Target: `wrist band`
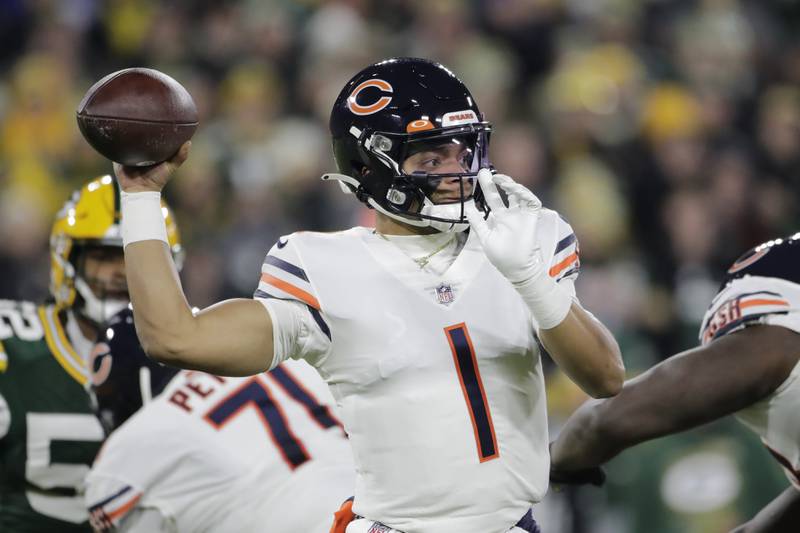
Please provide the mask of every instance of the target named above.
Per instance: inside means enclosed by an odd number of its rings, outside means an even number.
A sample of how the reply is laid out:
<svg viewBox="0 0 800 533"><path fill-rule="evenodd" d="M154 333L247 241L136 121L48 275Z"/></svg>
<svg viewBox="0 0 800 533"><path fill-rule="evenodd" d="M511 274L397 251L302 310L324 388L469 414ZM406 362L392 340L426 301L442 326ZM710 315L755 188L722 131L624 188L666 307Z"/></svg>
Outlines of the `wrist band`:
<svg viewBox="0 0 800 533"><path fill-rule="evenodd" d="M162 209L160 192L152 191L131 193L121 192L121 229L124 248L130 243L147 240L159 240L168 243L165 221Z"/></svg>
<svg viewBox="0 0 800 533"><path fill-rule="evenodd" d="M512 284L530 310L540 329L550 329L557 326L566 318L573 301L572 296L551 277L545 273L538 276L533 276L526 280Z"/></svg>

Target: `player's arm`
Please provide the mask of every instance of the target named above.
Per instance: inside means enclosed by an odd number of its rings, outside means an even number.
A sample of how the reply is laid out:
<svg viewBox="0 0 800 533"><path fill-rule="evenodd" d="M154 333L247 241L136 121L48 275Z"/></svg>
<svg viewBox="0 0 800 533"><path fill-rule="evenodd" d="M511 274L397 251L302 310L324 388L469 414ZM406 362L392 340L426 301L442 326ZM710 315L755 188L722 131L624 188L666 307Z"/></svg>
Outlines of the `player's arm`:
<svg viewBox="0 0 800 533"><path fill-rule="evenodd" d="M753 519L732 531L731 533L782 533L795 530L800 521L800 491L793 487L789 487L759 512Z"/></svg>
<svg viewBox="0 0 800 533"><path fill-rule="evenodd" d="M618 345L606 328L573 300L572 294L553 278L541 255L538 230L541 213L541 203L531 191L504 175L492 175L488 169L482 169L477 175L485 200L491 211L485 220L473 205L467 212L470 224L480 240L487 256L497 269L510 281L530 310L539 327L539 338L558 365L586 392L595 397L607 397L618 393L624 380L624 368ZM499 195L498 187L505 191L508 202L507 207Z"/></svg>
<svg viewBox="0 0 800 533"><path fill-rule="evenodd" d="M539 338L550 355L564 373L588 394L596 398L613 396L621 390L624 378L624 367L619 347L613 336L603 324L586 311L577 303L573 302L565 318L555 327L548 329L540 329Z"/></svg>
<svg viewBox="0 0 800 533"><path fill-rule="evenodd" d="M788 376L800 357L798 334L784 327L756 325L722 337L704 346L675 355L626 383L619 394L607 400L587 402L572 415L551 447L552 469L560 473L590 468L602 464L625 449L643 441L686 430L742 409L772 393Z"/></svg>
<svg viewBox="0 0 800 533"><path fill-rule="evenodd" d="M262 304L254 300L240 299L228 300L214 305L194 315L184 295L174 263L166 243L158 239L158 224L164 224L159 218L160 207L151 198L155 192L160 192L172 173L187 158L190 143L186 143L171 160L145 169L115 165L115 173L123 191L127 193L150 193L123 198L123 235L126 242L125 251L126 273L137 332L144 349L151 357L164 363L185 368L196 369L220 375L248 375L257 373L269 368L273 358L273 333L270 315Z"/></svg>

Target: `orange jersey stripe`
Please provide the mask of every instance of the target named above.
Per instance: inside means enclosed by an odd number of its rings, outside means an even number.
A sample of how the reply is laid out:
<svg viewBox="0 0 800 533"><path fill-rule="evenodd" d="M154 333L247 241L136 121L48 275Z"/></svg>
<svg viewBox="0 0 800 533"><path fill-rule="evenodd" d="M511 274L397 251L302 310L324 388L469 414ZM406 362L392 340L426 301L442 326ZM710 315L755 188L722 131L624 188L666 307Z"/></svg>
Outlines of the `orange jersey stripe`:
<svg viewBox="0 0 800 533"><path fill-rule="evenodd" d="M114 511L108 515L108 519L112 521L123 516L134 507L137 502L141 498L142 494L141 493L133 497L130 501Z"/></svg>
<svg viewBox="0 0 800 533"><path fill-rule="evenodd" d="M786 300L770 299L754 299L752 300L744 301L739 304L740 309L756 306L769 305L773 305L788 306L789 304Z"/></svg>
<svg viewBox="0 0 800 533"><path fill-rule="evenodd" d="M320 305L317 299L313 295L287 282L269 274L263 273L260 279L264 282L274 286L279 289L296 297L309 305L315 309L320 311Z"/></svg>
<svg viewBox="0 0 800 533"><path fill-rule="evenodd" d="M578 252L573 252L573 253L557 264L551 267L548 274L552 277L556 277L560 273L563 271L573 263L578 260Z"/></svg>

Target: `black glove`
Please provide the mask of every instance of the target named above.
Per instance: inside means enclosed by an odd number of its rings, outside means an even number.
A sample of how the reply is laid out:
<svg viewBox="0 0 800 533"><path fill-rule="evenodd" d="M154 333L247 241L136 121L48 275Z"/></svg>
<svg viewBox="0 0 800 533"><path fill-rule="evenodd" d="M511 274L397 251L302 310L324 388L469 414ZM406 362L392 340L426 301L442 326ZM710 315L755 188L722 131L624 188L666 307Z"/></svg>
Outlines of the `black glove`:
<svg viewBox="0 0 800 533"><path fill-rule="evenodd" d="M554 484L575 485L579 485L590 484L599 487L605 483L606 477L606 473L602 467L597 466L580 470L570 471L561 471L550 468L550 482Z"/></svg>

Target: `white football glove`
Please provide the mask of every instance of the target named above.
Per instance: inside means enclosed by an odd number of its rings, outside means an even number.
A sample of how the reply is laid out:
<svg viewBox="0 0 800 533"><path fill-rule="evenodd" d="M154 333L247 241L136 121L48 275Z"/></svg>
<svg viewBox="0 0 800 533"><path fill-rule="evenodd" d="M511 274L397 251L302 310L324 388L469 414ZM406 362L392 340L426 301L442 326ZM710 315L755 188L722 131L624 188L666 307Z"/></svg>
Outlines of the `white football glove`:
<svg viewBox="0 0 800 533"><path fill-rule="evenodd" d="M505 175L499 174L492 176L490 169L481 169L477 175L486 203L491 210L486 220L473 204L467 206L466 214L471 227L476 234L490 262L511 282L528 306L541 329L549 329L556 326L566 317L572 302L570 294L558 285L548 274L542 258L537 232L538 222L542 205L540 200L527 188ZM508 197L508 208L504 204L497 188L501 187Z"/></svg>

